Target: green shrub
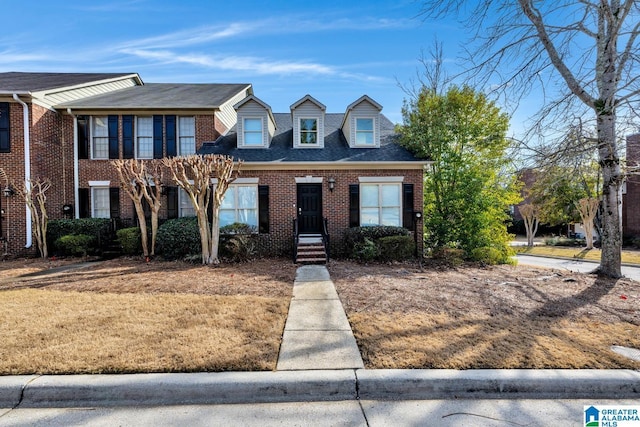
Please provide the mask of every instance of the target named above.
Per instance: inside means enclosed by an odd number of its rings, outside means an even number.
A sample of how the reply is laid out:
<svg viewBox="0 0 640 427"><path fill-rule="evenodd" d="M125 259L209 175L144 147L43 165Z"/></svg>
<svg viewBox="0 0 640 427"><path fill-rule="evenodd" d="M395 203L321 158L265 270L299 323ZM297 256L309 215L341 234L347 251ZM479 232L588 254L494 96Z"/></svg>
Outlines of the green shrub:
<svg viewBox="0 0 640 427"><path fill-rule="evenodd" d="M225 226L221 227L219 231L221 236L223 235L246 234L252 234L257 231L256 227L243 223L236 222L236 223L229 224Z"/></svg>
<svg viewBox="0 0 640 427"><path fill-rule="evenodd" d="M359 259L355 252L361 252L367 245L366 240L376 243L378 239L391 236L407 236L410 234L408 230L402 227L388 226L370 226L366 227L353 227L348 229L345 233L344 237L345 247L348 256Z"/></svg>
<svg viewBox="0 0 640 427"><path fill-rule="evenodd" d="M396 236L389 236L380 238L376 241L379 251L379 259L386 261L400 261L405 260L414 256L415 248L415 243L410 235L398 235Z"/></svg>
<svg viewBox="0 0 640 427"><path fill-rule="evenodd" d="M182 217L168 220L158 228L157 237L157 252L161 254L168 259L181 259L187 256L192 255L201 254L201 241L197 218L193 217Z"/></svg>
<svg viewBox="0 0 640 427"><path fill-rule="evenodd" d="M355 244L351 253L351 257L359 261L367 262L377 259L380 254L379 249L375 242L368 238L365 238L363 242L359 242Z"/></svg>
<svg viewBox="0 0 640 427"><path fill-rule="evenodd" d="M86 256L90 251L95 241L95 237L83 234L78 234L74 235L67 235L59 237L55 242L55 246L65 255L72 256Z"/></svg>
<svg viewBox="0 0 640 427"><path fill-rule="evenodd" d="M116 232L118 242L122 248L124 254L129 255L137 255L142 252L141 237L141 232L140 228L136 227L127 228L121 229Z"/></svg>
<svg viewBox="0 0 640 427"><path fill-rule="evenodd" d="M56 250L60 250L55 243L60 237L68 235L87 235L91 236L95 239L91 246L98 248L106 248L111 242L111 219L105 218L82 218L78 219L63 219L49 220L47 224L47 239L48 245Z"/></svg>
<svg viewBox="0 0 640 427"><path fill-rule="evenodd" d="M475 261L485 263L483 264L493 265L505 263L505 258L503 253L497 249L492 247L486 247L482 247L476 248L471 251L470 258Z"/></svg>
<svg viewBox="0 0 640 427"><path fill-rule="evenodd" d="M233 223L220 228L220 235L219 256L234 262L245 262L255 257L256 251L256 245L252 236L256 232L256 228L244 223Z"/></svg>

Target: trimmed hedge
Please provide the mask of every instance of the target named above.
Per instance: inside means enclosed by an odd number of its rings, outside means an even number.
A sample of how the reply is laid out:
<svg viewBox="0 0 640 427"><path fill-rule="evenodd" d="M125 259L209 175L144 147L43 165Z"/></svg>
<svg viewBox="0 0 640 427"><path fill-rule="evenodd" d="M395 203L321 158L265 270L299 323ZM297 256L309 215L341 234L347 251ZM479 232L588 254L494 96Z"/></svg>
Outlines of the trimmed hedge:
<svg viewBox="0 0 640 427"><path fill-rule="evenodd" d="M167 259L180 259L196 254L201 255L201 241L197 218L195 217L184 217L167 220L158 228L156 246L157 244L157 252Z"/></svg>
<svg viewBox="0 0 640 427"><path fill-rule="evenodd" d="M414 255L415 245L409 231L403 227L389 226L371 226L367 227L353 227L347 230L344 235L345 247L347 251L347 256L357 260L364 261L380 260L381 261L397 261L409 258Z"/></svg>
<svg viewBox="0 0 640 427"><path fill-rule="evenodd" d="M82 218L80 219L63 219L49 220L47 224L47 241L48 245L56 250L64 252L63 249L58 247L56 243L61 237L69 235L89 235L93 240L89 246L89 252L95 251L101 248L105 248L109 246L111 242L110 228L111 220L107 218Z"/></svg>
<svg viewBox="0 0 640 427"><path fill-rule="evenodd" d="M55 247L65 255L70 256L86 256L92 247L95 241L95 237L84 234L75 234L71 235L60 236L55 242Z"/></svg>
<svg viewBox="0 0 640 427"><path fill-rule="evenodd" d="M139 227L131 227L122 229L116 231L117 240L122 248L124 254L129 255L138 255L142 252L141 235L141 231Z"/></svg>

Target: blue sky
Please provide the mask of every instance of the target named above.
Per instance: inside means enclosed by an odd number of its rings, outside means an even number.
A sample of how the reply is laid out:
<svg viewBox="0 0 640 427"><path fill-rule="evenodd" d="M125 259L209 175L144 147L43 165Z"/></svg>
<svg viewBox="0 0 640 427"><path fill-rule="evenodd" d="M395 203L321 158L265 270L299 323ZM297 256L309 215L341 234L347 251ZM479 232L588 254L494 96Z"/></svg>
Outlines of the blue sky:
<svg viewBox="0 0 640 427"><path fill-rule="evenodd" d="M412 0L382 1L273 1L265 2L244 0L222 1L187 0L112 0L47 2L31 0L7 2L3 10L3 34L0 38L0 71L109 72L138 72L145 82L207 83L252 83L256 95L271 106L274 112L287 112L290 105L308 93L326 105L328 112L341 112L352 102L365 93L383 105L383 113L394 122L401 122L401 106L406 95L398 86L398 82L408 84L420 69L418 58L430 49L436 36L443 43L451 73L456 72L454 61L465 31L454 22L425 22L419 17L420 3Z"/></svg>

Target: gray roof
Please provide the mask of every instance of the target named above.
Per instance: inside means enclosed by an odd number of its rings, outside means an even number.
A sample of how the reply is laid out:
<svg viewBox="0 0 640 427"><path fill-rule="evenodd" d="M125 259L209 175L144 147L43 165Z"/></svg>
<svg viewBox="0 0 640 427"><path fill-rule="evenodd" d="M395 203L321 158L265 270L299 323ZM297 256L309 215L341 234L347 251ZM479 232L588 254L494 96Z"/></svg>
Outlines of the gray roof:
<svg viewBox="0 0 640 427"><path fill-rule="evenodd" d="M293 149L293 142L292 118L290 113L274 113L277 129L269 148L238 149L236 127L232 128L228 134L211 143L205 143L199 151L200 154L219 154L232 156L245 162L391 162L425 162L417 158L398 144L399 136L395 133L393 123L381 114L381 148L350 148L340 128L344 114L329 113L325 114L325 131L324 148L315 148Z"/></svg>
<svg viewBox="0 0 640 427"><path fill-rule="evenodd" d="M6 72L0 74L0 92L13 93L27 93L79 85L91 82L112 79L132 75L138 75L135 73L57 73L35 72Z"/></svg>
<svg viewBox="0 0 640 427"><path fill-rule="evenodd" d="M251 84L185 84L163 83L148 83L141 86L135 86L91 97L84 98L61 105L55 107L57 108L90 109L216 109L240 92L248 88Z"/></svg>

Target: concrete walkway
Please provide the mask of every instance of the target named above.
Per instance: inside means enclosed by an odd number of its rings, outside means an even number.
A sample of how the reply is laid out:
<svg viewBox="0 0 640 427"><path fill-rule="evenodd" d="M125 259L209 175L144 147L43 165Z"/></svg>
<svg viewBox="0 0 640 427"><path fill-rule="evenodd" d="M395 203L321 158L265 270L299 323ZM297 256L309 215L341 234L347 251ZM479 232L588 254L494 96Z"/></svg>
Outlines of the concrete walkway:
<svg viewBox="0 0 640 427"><path fill-rule="evenodd" d="M305 265L297 269L289 311L282 340L277 367L277 371L296 370L351 369L364 368L363 362L349 323L333 283L325 266L315 265Z"/></svg>

